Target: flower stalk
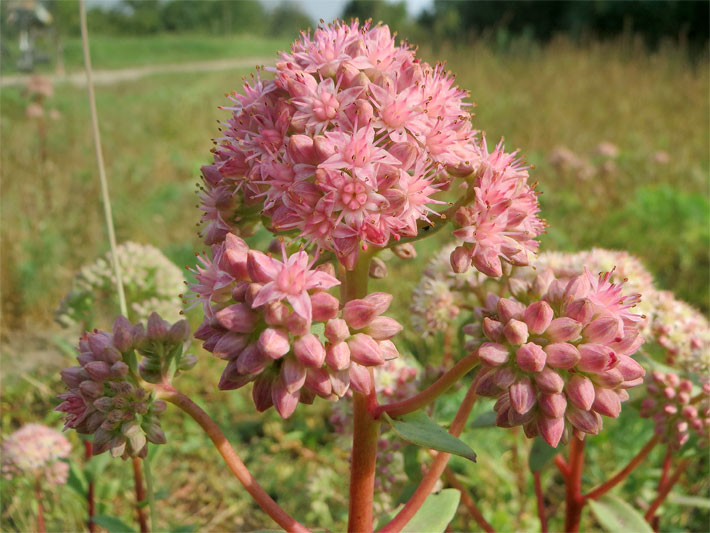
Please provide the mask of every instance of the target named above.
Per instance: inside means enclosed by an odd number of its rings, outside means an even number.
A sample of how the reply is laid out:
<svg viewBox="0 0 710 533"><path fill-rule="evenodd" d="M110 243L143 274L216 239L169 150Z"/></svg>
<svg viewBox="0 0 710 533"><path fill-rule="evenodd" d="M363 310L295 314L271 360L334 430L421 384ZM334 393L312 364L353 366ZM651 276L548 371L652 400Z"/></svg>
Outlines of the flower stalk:
<svg viewBox="0 0 710 533"><path fill-rule="evenodd" d="M671 489L678 481L689 465L691 460L687 459L681 461L674 472L664 485L659 491L658 495L652 503L644 516L645 520L650 523L653 521L655 514L667 497Z"/></svg>
<svg viewBox="0 0 710 533"><path fill-rule="evenodd" d="M147 519L143 504L146 500L146 495L143 482L143 473L142 471L141 458L135 457L132 462L136 500L136 511L139 524L140 532L145 533L149 531ZM156 524L151 524L154 529Z"/></svg>
<svg viewBox="0 0 710 533"><path fill-rule="evenodd" d="M533 472L534 487L537 504L537 511L540 523L542 533L548 533L548 528L544 498L541 481L541 472L537 471Z"/></svg>
<svg viewBox="0 0 710 533"><path fill-rule="evenodd" d="M581 492L581 480L584 463L584 452L585 442L572 435L569 445L569 476L566 481L566 508L565 531L571 533L578 533L584 502L583 496Z"/></svg>
<svg viewBox="0 0 710 533"><path fill-rule="evenodd" d="M93 519L95 513L94 490L94 480L90 479L88 483L87 492L87 504L88 516L87 527L90 533L94 533L96 528ZM85 452L85 459L87 462L91 460L92 454L92 443L87 440L83 441Z"/></svg>

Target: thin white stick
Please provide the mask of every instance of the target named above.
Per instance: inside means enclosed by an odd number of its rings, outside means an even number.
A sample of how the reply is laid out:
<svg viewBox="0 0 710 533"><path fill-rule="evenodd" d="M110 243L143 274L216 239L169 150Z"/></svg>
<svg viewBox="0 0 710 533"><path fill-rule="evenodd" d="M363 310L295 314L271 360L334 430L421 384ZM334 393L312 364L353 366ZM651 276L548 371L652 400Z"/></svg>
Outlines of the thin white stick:
<svg viewBox="0 0 710 533"><path fill-rule="evenodd" d="M88 38L85 1L80 0L80 20L83 52L89 97L93 137L96 152L103 205L111 252L112 264L116 280L116 289L118 294L121 313L127 317L127 307L120 266L118 262L117 249L110 199L102 152L98 119L95 98Z"/></svg>

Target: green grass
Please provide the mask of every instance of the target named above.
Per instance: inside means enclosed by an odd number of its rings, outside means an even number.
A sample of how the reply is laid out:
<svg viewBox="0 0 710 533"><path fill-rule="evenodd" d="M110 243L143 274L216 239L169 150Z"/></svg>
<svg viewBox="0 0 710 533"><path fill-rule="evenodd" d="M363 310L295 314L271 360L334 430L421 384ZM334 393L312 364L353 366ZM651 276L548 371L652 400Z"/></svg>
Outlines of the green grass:
<svg viewBox="0 0 710 533"><path fill-rule="evenodd" d="M663 288L675 290L694 305L708 310L708 106L709 74L706 61L691 67L678 49L665 49L652 56L612 44L580 49L559 41L546 48L497 55L484 46L421 53L426 59L443 58L478 104L475 123L493 141L505 134L507 147L522 147L541 186L543 215L551 226L541 249L577 249L596 245L630 249L644 259ZM1 90L2 243L3 435L31 420L58 425L59 415L49 410L61 388L57 370L72 363L57 334L73 343L76 332L60 332L51 317L77 268L107 250L85 90L60 85L46 106L60 110L62 119L48 124L48 160L39 161L36 124L24 118L25 97L19 87ZM154 244L178 264L194 264L194 251L204 248L196 234L195 186L200 166L209 161L210 141L226 114L218 110L226 91L237 89L246 70L191 74L168 74L97 88L97 100L118 238ZM346 509L347 456L329 429L327 403L318 402L282 425L274 413L256 417L245 394L216 392L215 385L222 363L202 354L198 367L178 383L209 410L269 492L307 522L338 530L343 527ZM158 488L165 497L159 525L192 524L199 530L246 530L270 527L268 519L249 501L237 482L225 474L217 455L195 425L170 409L164 425L170 441L154 459ZM517 442L524 462L527 443L504 431L490 429L463 434L480 456L478 465L455 461L452 466L474 487L473 495L497 530L536 529L534 501L518 499L512 443ZM177 38L163 37L147 40L95 38L93 52L95 68L114 68L226 57L270 56L287 44L261 39ZM589 454L595 459L584 483L591 487L633 455L650 429L647 422L631 416L607 423L607 432L589 442ZM616 172L587 181L555 172L547 157L560 144L588 158L600 141L614 142L620 149ZM372 284L395 292L394 315L407 325L407 301L423 264L440 242L433 240L416 245L420 256L413 262L391 261L389 279ZM100 508L132 524L128 465L112 461L101 479ZM3 488L2 530L25 530L33 527L29 488L6 484ZM81 503L64 489L56 489L49 500L48 524L55 529L80 529ZM707 521L699 510L667 503L662 514L664 529L696 529ZM632 476L620 493L647 501L659 473L654 470ZM703 496L708 489L700 468L677 492ZM80 66L77 44L70 42L66 46L67 70ZM449 419L462 391L439 405L441 420ZM440 343L432 342L419 349L436 362L440 355ZM303 461L302 444L318 451L318 463ZM653 163L652 155L662 149L671 156L668 165ZM462 514L452 526L457 530L472 527ZM79 443L74 434L75 461L81 462ZM544 479L560 481L550 469ZM586 528L597 527L586 513ZM558 517L551 529L563 527Z"/></svg>

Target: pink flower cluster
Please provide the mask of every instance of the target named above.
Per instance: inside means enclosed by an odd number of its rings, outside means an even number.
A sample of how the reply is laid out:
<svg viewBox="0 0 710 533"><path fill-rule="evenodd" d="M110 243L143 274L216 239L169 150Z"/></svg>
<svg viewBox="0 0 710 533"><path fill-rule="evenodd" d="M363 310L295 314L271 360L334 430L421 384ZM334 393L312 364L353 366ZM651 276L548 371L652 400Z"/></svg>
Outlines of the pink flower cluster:
<svg viewBox="0 0 710 533"><path fill-rule="evenodd" d="M456 213L455 220L459 228L452 234L465 243L451 252L451 264L454 272L463 273L472 265L486 276L499 277L503 274L502 261L519 266L528 265L533 258L539 243L534 239L544 231L544 222L536 216L539 210L536 191L527 183L528 175L527 169L514 153L505 153L501 141L489 155L485 137L478 148L480 152L478 165L472 168L475 199L472 205L462 206Z"/></svg>
<svg viewBox="0 0 710 533"><path fill-rule="evenodd" d="M132 325L126 318L119 316L115 321L112 332L100 331L85 334L79 342L77 359L80 365L61 370L61 378L69 390L58 397L63 401L55 410L65 413L65 429L72 428L83 434L93 434L93 452L97 455L109 449L113 457L145 456L147 441L159 444L165 443L166 439L157 416L165 410L166 403L154 400L151 394L140 386L137 378L130 369L129 362L135 359L135 351L146 347L150 350L158 343L162 344L156 351L163 353L172 352L175 345L181 346L186 340L186 322L181 320L168 329L157 315L152 314L147 335L142 324ZM141 363L140 370L146 368L146 361L153 359L149 353ZM151 370L152 362L148 362L147 368Z"/></svg>
<svg viewBox="0 0 710 533"><path fill-rule="evenodd" d="M417 221L425 219L435 201L431 196L449 181L445 169L472 168L478 157L469 115L463 102L466 93L455 86L453 76L440 65L431 66L419 60L406 43L398 46L386 25L335 22L304 34L276 64L272 81L258 75L243 86L243 94L232 93L232 116L224 125L223 136L216 141L213 164L203 168L204 191L202 197L203 221L207 226L204 233L207 244L217 243L234 228L237 191L246 206L257 206L276 232L293 230L320 247L335 251L344 264L353 266L361 245L386 246L391 240L418 234Z"/></svg>
<svg viewBox="0 0 710 533"><path fill-rule="evenodd" d="M377 367L399 355L391 340L401 329L401 325L391 318L381 316L389 307L392 295L374 292L362 299L350 300L340 311L338 299L326 291L339 284L329 264L313 269L306 252L300 251L288 256L282 244L283 262L250 248L244 241L229 233L222 244L213 247L213 259L201 258L202 265L195 270L196 283L191 288L203 304L205 319L194 335L204 341L204 348L228 362L218 386L224 391L239 388L253 381L252 395L257 409L262 412L273 405L282 417L289 417L300 402L311 403L315 396L332 399L340 398L351 388L364 394L369 393L373 386L370 367Z"/></svg>
<svg viewBox="0 0 710 533"><path fill-rule="evenodd" d="M690 430L695 431L700 438L699 445L707 447L710 439L710 383L705 383L697 397L692 396L693 384L689 379L681 379L676 373L669 373L665 374L656 370L652 374L652 382L648 383L647 390L648 396L642 401L640 413L643 417L651 418L655 423L655 432L671 447L678 449L690 439Z"/></svg>
<svg viewBox="0 0 710 533"><path fill-rule="evenodd" d="M60 460L68 457L71 451L71 444L61 433L41 424L27 424L7 437L2 444L2 463L1 470L4 478L9 479L24 475L40 479L51 484L64 484L67 480L69 464Z"/></svg>
<svg viewBox="0 0 710 533"><path fill-rule="evenodd" d="M489 295L486 308L480 310L483 322L465 327L478 338L470 345L476 349L482 363L477 389L479 395L496 398L497 425L503 428L522 425L528 437L539 434L553 447L568 437L570 431L582 439L585 434L597 434L603 425L600 415L618 417L623 401L629 398L626 389L642 384L645 371L632 357L644 340L639 333L639 317L629 310L639 301L640 295L623 295L621 284L610 283L610 273L603 274L596 278L587 272L568 281L555 279L548 269L532 284L527 305L521 301Z"/></svg>

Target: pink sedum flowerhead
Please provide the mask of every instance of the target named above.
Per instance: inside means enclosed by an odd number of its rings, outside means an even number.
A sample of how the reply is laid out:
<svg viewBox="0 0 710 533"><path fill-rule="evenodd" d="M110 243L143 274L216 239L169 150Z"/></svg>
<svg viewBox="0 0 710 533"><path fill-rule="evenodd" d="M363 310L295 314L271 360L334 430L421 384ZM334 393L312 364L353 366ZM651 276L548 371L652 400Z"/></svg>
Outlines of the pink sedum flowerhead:
<svg viewBox="0 0 710 533"><path fill-rule="evenodd" d="M244 241L229 233L222 244L213 247L213 260L202 259L206 267L199 271L192 289L200 295L194 298L205 306L205 319L194 335L204 341L203 347L228 363L218 384L221 390L237 389L253 382L252 395L257 411L263 411L273 406L282 417L288 418L300 403L312 403L316 396L336 401L351 389L367 395L373 387L371 370L398 356L398 352L391 340L402 328L397 322L381 315L389 308L392 297L385 293L372 293L361 299L349 301L341 310L338 299L326 291L340 284L328 263L313 269L313 262L303 250L287 255L285 245L281 245L282 261L249 248Z"/></svg>
<svg viewBox="0 0 710 533"><path fill-rule="evenodd" d="M585 273L566 281L555 279L549 271L540 274L540 279L533 282L527 292L518 291L517 299L489 296L486 306L477 311L482 320L481 324L467 326L466 330L477 337L467 345L476 351L483 363L476 391L481 395L496 398L497 426L508 427L522 425L528 438L540 434L553 448L573 434L582 439L586 434L597 434L602 427L602 416L618 417L622 402L629 398L626 390L641 384L645 371L632 356L643 342L639 329L639 317L631 312L631 307L639 301L640 295L625 295L620 285L609 283L609 272L595 278Z"/></svg>
<svg viewBox="0 0 710 533"><path fill-rule="evenodd" d="M503 273L503 262L518 266L528 265L534 257L539 243L534 239L544 231L544 223L537 215L539 208L535 189L527 183L528 177L527 167L513 154L505 153L501 141L489 155L485 135L478 147L480 151L480 161L477 167L472 168L472 185L475 196L472 205L460 207L456 214L456 222L459 227L452 233L463 243L451 253L451 264L454 272L465 272L471 264L482 273L491 277L500 277Z"/></svg>
<svg viewBox="0 0 710 533"><path fill-rule="evenodd" d="M69 468L68 463L61 461L69 456L71 449L71 445L67 438L61 433L41 424L27 424L7 437L2 444L2 464L1 469L3 477L10 479L20 476L26 476L52 484L66 484Z"/></svg>
<svg viewBox="0 0 710 533"><path fill-rule="evenodd" d="M262 215L270 219L270 229L277 232L296 230L303 237L324 249L333 250L347 267L353 267L361 247L370 245L381 247L417 232L417 221L426 220L437 202L433 197L450 179L444 170L475 165L480 156L464 98L468 95L456 86L452 75L441 65L431 66L417 59L413 50L406 44L397 45L387 26L338 22L303 34L269 71L274 79L266 79L259 74L244 84L242 93L232 93L231 117L224 123L223 135L216 140L213 164L203 167L202 203L205 242L217 245L230 230L234 231Z"/></svg>

